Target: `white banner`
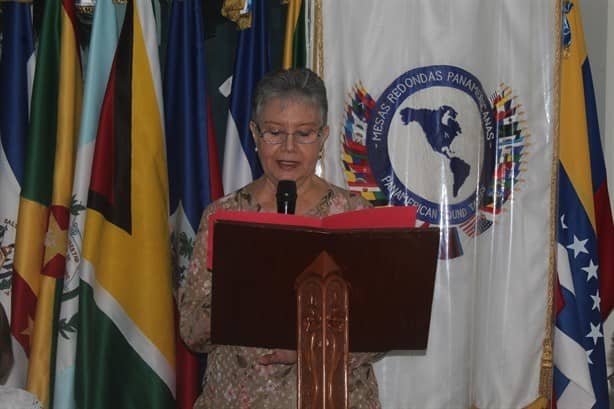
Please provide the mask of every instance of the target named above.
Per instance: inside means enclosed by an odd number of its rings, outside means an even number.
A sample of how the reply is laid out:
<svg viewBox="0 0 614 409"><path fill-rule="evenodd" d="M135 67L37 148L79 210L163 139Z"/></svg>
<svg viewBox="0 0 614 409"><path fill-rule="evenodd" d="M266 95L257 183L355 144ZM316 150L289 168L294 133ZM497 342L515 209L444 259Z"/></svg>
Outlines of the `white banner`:
<svg viewBox="0 0 614 409"><path fill-rule="evenodd" d="M551 216L551 182L556 114L556 52L558 41L558 1L465 0L461 2L405 0L378 2L366 0L322 0L323 74L329 94L329 122L331 130L325 153L324 178L362 193L376 204L417 205L420 223L448 227L437 275L427 352L390 354L375 366L383 408L520 408L539 398L540 363L547 319Z"/></svg>

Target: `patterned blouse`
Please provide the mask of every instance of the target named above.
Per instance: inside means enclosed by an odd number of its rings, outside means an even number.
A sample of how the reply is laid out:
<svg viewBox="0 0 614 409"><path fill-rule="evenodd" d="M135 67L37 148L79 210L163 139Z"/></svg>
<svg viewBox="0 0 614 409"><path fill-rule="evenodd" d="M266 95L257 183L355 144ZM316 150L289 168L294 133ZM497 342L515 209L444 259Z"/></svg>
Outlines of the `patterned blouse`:
<svg viewBox="0 0 614 409"><path fill-rule="evenodd" d="M40 401L31 393L25 390L19 389L17 388L0 385L0 409L42 409L43 407Z"/></svg>
<svg viewBox="0 0 614 409"><path fill-rule="evenodd" d="M194 409L295 409L297 405L296 393L297 365L278 364L264 365L258 364L258 359L272 350L249 347L210 345L211 273L206 267L208 217L217 209L240 211L263 211L245 187L212 203L203 213L185 283L178 291L181 336L188 346L196 351L208 353L207 367L203 384L203 392L194 405ZM371 364L379 355L363 353L351 353L349 357L349 368L348 385L350 409L380 409L377 384ZM320 217L370 207L367 201L336 186L330 185L329 189L317 205L304 215L312 217Z"/></svg>

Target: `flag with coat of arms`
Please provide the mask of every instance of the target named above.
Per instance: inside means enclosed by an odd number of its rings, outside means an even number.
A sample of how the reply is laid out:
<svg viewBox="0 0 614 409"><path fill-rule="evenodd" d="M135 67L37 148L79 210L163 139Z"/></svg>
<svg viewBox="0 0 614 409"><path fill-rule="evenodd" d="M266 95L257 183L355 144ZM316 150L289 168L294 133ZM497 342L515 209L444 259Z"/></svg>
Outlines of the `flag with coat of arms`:
<svg viewBox="0 0 614 409"><path fill-rule="evenodd" d="M171 243L172 249L173 274L175 290L184 284L184 276L192 252L202 213L208 204L222 195L222 187L213 122L206 84L205 40L201 5L199 0L173 0L171 6L171 12L164 79L166 146L169 183ZM200 392L201 378L200 357L189 351L177 333L176 348L177 409L192 407Z"/></svg>

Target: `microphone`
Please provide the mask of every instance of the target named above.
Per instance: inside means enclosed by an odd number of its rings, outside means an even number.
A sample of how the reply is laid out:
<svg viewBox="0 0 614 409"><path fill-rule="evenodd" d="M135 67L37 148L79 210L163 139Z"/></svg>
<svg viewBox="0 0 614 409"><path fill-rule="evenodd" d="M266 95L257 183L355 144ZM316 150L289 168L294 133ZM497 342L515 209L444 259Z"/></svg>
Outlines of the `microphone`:
<svg viewBox="0 0 614 409"><path fill-rule="evenodd" d="M277 207L277 212L284 214L295 214L296 197L297 198L296 182L291 180L282 180L278 182L276 195Z"/></svg>

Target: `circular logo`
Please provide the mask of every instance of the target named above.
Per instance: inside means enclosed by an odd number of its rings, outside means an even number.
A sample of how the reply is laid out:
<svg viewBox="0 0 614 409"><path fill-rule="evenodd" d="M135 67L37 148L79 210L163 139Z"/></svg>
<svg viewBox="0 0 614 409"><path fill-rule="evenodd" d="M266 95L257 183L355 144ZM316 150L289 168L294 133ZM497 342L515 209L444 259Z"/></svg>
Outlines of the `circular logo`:
<svg viewBox="0 0 614 409"><path fill-rule="evenodd" d="M486 189L491 184L493 176L497 127L490 101L476 76L458 67L443 65L416 68L406 72L394 80L380 96L373 107L368 121L366 143L368 158L375 179L387 198L390 204L417 206L418 218L432 224L442 224L457 225L474 216Z"/></svg>

